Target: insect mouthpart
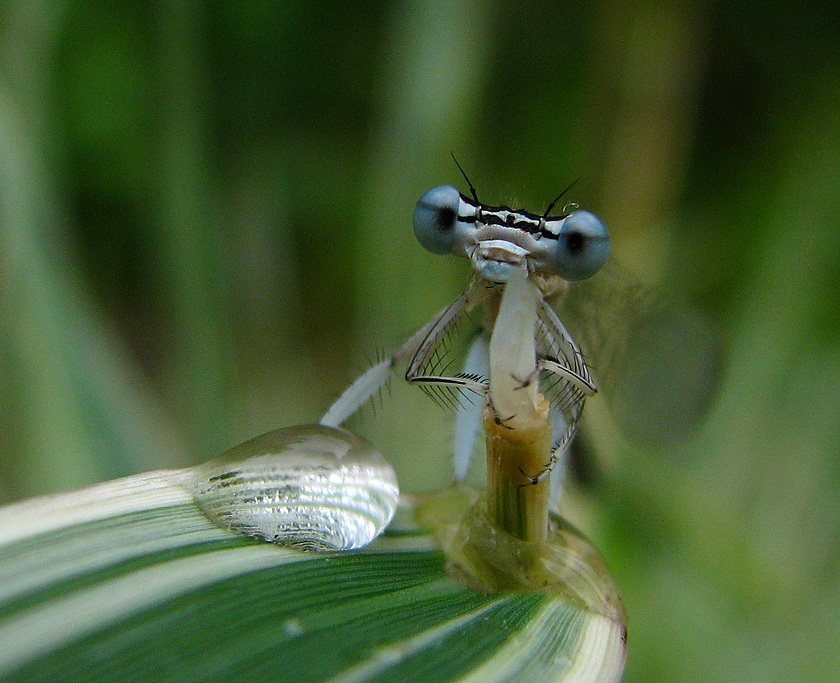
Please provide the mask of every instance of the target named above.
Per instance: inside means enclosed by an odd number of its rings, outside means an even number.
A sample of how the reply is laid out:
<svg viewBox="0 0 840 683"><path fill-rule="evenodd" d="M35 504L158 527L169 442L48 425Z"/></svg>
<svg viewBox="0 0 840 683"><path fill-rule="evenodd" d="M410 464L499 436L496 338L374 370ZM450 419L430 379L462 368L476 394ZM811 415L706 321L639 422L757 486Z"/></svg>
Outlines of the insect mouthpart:
<svg viewBox="0 0 840 683"><path fill-rule="evenodd" d="M526 260L530 252L526 249L507 240L499 239L480 241L472 256L476 270L486 279L496 282L506 282L513 268L527 267Z"/></svg>
<svg viewBox="0 0 840 683"><path fill-rule="evenodd" d="M490 260L517 265L521 265L525 260L529 253L526 249L506 240L498 239L494 240L486 240L479 243L478 248L478 252L481 257L486 260Z"/></svg>

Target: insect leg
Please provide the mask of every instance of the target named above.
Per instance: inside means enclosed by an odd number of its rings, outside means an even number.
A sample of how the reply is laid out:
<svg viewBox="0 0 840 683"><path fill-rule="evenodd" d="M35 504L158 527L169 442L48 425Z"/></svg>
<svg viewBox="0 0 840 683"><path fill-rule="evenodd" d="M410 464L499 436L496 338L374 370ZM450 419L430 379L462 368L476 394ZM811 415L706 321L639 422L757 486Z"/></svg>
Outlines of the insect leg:
<svg viewBox="0 0 840 683"><path fill-rule="evenodd" d="M456 481L462 481L466 476L475 446L476 438L481 428L482 413L484 406L484 401L472 401L455 413L455 422L453 456L453 467ZM489 348L485 334L481 334L476 337L471 346L464 365L464 375L475 377L485 377L489 370Z"/></svg>
<svg viewBox="0 0 840 683"><path fill-rule="evenodd" d="M426 335L417 348L409 364L405 377L408 382L426 387L433 398L445 399L443 394L433 394L435 388L446 387L461 390L470 390L483 395L487 389L487 384L482 378L466 374L449 376L441 373L441 345L454 326L461 314L475 306L480 295L476 295L479 289L471 288L460 296L434 320Z"/></svg>
<svg viewBox="0 0 840 683"><path fill-rule="evenodd" d="M541 341L541 367L573 383L584 395L589 396L597 393L597 389L581 351L555 312L544 300L540 306L539 314Z"/></svg>
<svg viewBox="0 0 840 683"><path fill-rule="evenodd" d="M522 472L530 481L525 485L538 483L552 475L552 501L556 503L564 479L568 453L586 397L594 395L597 389L579 348L553 310L543 301L540 306L537 330L538 354L538 366L542 372L542 384L550 403L549 420L551 424L554 444L541 472Z"/></svg>
<svg viewBox="0 0 840 683"><path fill-rule="evenodd" d="M385 383L394 367L408 357L414 354L438 319L448 311L449 307L439 313L410 337L393 355L374 365L354 381L330 407L320 420L320 424L327 426L339 426L344 422L368 401Z"/></svg>

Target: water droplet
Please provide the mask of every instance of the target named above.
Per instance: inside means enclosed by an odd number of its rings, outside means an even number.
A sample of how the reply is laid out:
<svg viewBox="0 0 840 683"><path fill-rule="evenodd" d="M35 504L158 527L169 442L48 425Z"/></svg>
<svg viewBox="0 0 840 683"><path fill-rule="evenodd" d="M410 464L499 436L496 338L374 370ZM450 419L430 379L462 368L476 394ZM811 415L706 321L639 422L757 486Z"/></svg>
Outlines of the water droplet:
<svg viewBox="0 0 840 683"><path fill-rule="evenodd" d="M394 515L399 495L396 476L390 465L370 443L342 429L317 425L303 425L274 430L236 446L219 457L191 469L193 493L202 510L217 525L253 537L280 544L319 550L350 550L366 546L384 530Z"/></svg>
<svg viewBox="0 0 840 683"><path fill-rule="evenodd" d="M305 631L300 621L295 618L291 618L284 621L282 625L283 632L288 636L291 637L302 635Z"/></svg>

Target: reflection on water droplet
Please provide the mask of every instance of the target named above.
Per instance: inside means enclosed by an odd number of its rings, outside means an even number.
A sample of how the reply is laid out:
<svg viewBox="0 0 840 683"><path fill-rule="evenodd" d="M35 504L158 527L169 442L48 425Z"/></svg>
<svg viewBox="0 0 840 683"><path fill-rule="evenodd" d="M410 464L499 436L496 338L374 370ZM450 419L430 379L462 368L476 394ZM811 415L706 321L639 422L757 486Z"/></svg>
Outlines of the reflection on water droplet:
<svg viewBox="0 0 840 683"><path fill-rule="evenodd" d="M254 438L228 451L218 458L191 468L193 494L205 514L219 526L275 543L319 550L348 550L364 547L384 530L394 515L399 494L396 476L390 465L371 444L345 430L317 425L306 425L278 429Z"/></svg>

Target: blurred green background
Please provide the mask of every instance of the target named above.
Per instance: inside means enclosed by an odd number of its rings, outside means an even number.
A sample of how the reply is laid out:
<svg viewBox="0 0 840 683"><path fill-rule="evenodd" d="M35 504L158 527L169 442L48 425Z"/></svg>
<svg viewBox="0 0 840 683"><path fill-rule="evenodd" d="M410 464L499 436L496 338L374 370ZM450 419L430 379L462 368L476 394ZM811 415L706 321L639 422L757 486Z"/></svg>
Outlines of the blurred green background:
<svg viewBox="0 0 840 683"><path fill-rule="evenodd" d="M7 501L145 470L197 463L272 427L315 421L343 387L377 355L392 349L465 286L469 266L422 252L409 229L412 204L431 185L462 182L448 153L454 151L488 203L513 203L538 210L577 176L572 199L601 215L613 233L613 253L644 282L669 290L714 320L730 347L718 399L697 435L669 453L654 453L625 443L588 408L595 476L569 496L568 513L600 546L624 591L631 622L627 681L829 681L840 676L840 273L840 6L829 3L464 3L4 1L0 5L0 500ZM451 415L396 380L388 397L353 424L394 462L406 490L428 489L448 484Z"/></svg>

